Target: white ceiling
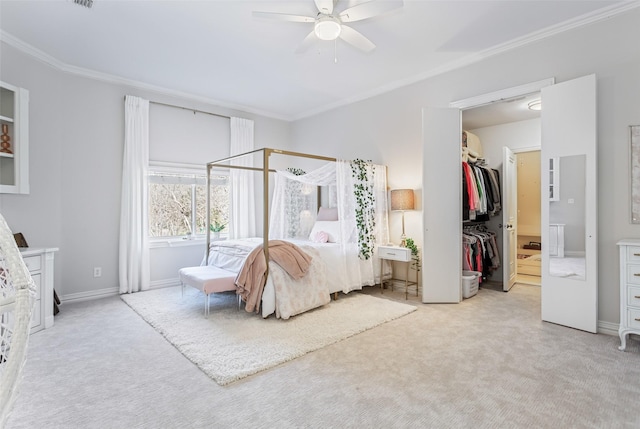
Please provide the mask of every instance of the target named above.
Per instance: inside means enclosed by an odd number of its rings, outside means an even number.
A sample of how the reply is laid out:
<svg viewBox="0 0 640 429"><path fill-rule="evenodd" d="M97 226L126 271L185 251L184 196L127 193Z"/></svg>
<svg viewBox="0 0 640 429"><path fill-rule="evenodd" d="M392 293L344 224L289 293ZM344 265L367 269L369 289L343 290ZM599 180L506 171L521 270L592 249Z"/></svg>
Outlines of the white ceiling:
<svg viewBox="0 0 640 429"><path fill-rule="evenodd" d="M626 10L638 1L545 0L459 1L405 0L403 8L349 25L378 45L374 51L365 54L342 42L317 42L304 54L293 53L312 28L313 24L275 21L251 16L253 10L315 16L317 11L313 0L283 1L260 0L154 1L95 0L91 9L74 4L71 0L21 1L0 0L0 34L6 42L32 53L64 70L164 90L172 94L190 96L216 104L287 120L295 120L432 76L531 40ZM363 0L340 0L334 9L339 12ZM338 61L334 63L335 47Z"/></svg>

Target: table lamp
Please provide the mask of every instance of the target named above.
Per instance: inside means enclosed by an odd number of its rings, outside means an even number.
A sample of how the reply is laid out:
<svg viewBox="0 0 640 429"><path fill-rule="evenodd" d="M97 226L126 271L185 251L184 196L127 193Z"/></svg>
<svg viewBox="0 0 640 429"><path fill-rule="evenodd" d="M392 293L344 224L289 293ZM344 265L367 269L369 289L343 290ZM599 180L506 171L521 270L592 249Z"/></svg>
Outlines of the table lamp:
<svg viewBox="0 0 640 429"><path fill-rule="evenodd" d="M404 219L404 212L407 210L415 210L414 193L413 189L399 189L395 190L391 190L391 211L402 211L402 229L401 242L400 246L405 248L406 244L405 226Z"/></svg>

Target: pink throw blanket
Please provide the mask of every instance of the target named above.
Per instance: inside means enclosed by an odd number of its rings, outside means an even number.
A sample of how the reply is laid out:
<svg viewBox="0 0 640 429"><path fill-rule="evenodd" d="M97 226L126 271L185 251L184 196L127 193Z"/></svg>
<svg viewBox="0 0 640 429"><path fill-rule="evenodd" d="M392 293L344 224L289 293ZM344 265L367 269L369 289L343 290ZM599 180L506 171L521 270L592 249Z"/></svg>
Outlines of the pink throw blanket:
<svg viewBox="0 0 640 429"><path fill-rule="evenodd" d="M236 278L235 283L237 287L237 292L246 303L245 309L249 312L254 311L259 312L264 286L266 281L267 265L264 255L263 245L259 245L247 257L241 269ZM312 258L293 243L280 240L269 240L269 258L282 267L292 278L297 279L301 278L307 274Z"/></svg>

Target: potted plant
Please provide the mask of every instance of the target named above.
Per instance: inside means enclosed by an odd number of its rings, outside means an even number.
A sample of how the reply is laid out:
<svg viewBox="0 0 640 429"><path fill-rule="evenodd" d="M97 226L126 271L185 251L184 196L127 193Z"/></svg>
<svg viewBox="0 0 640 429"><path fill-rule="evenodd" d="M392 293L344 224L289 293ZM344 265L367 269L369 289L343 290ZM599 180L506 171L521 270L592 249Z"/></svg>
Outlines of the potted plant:
<svg viewBox="0 0 640 429"><path fill-rule="evenodd" d="M227 223L223 223L215 219L213 224L210 224L210 229L212 233L213 231L213 237L216 239L220 237L220 232L225 229Z"/></svg>
<svg viewBox="0 0 640 429"><path fill-rule="evenodd" d="M405 247L411 250L412 259L411 268L420 271L421 267L419 252L418 248L415 244L413 239L409 238L407 238Z"/></svg>

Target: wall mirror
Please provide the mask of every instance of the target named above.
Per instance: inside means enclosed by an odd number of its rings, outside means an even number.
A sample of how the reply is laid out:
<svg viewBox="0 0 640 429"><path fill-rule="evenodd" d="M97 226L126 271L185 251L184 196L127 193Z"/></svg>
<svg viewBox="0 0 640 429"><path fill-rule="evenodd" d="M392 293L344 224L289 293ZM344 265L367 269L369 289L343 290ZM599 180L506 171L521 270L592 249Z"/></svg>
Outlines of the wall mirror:
<svg viewBox="0 0 640 429"><path fill-rule="evenodd" d="M640 125L635 126L630 126L631 157L631 223L640 223Z"/></svg>
<svg viewBox="0 0 640 429"><path fill-rule="evenodd" d="M549 169L549 174L556 177L556 183L561 185L549 193L549 239L547 244L549 251L549 274L553 276L579 280L586 280L586 217L585 213L586 201L586 154L551 158L548 163Z"/></svg>

